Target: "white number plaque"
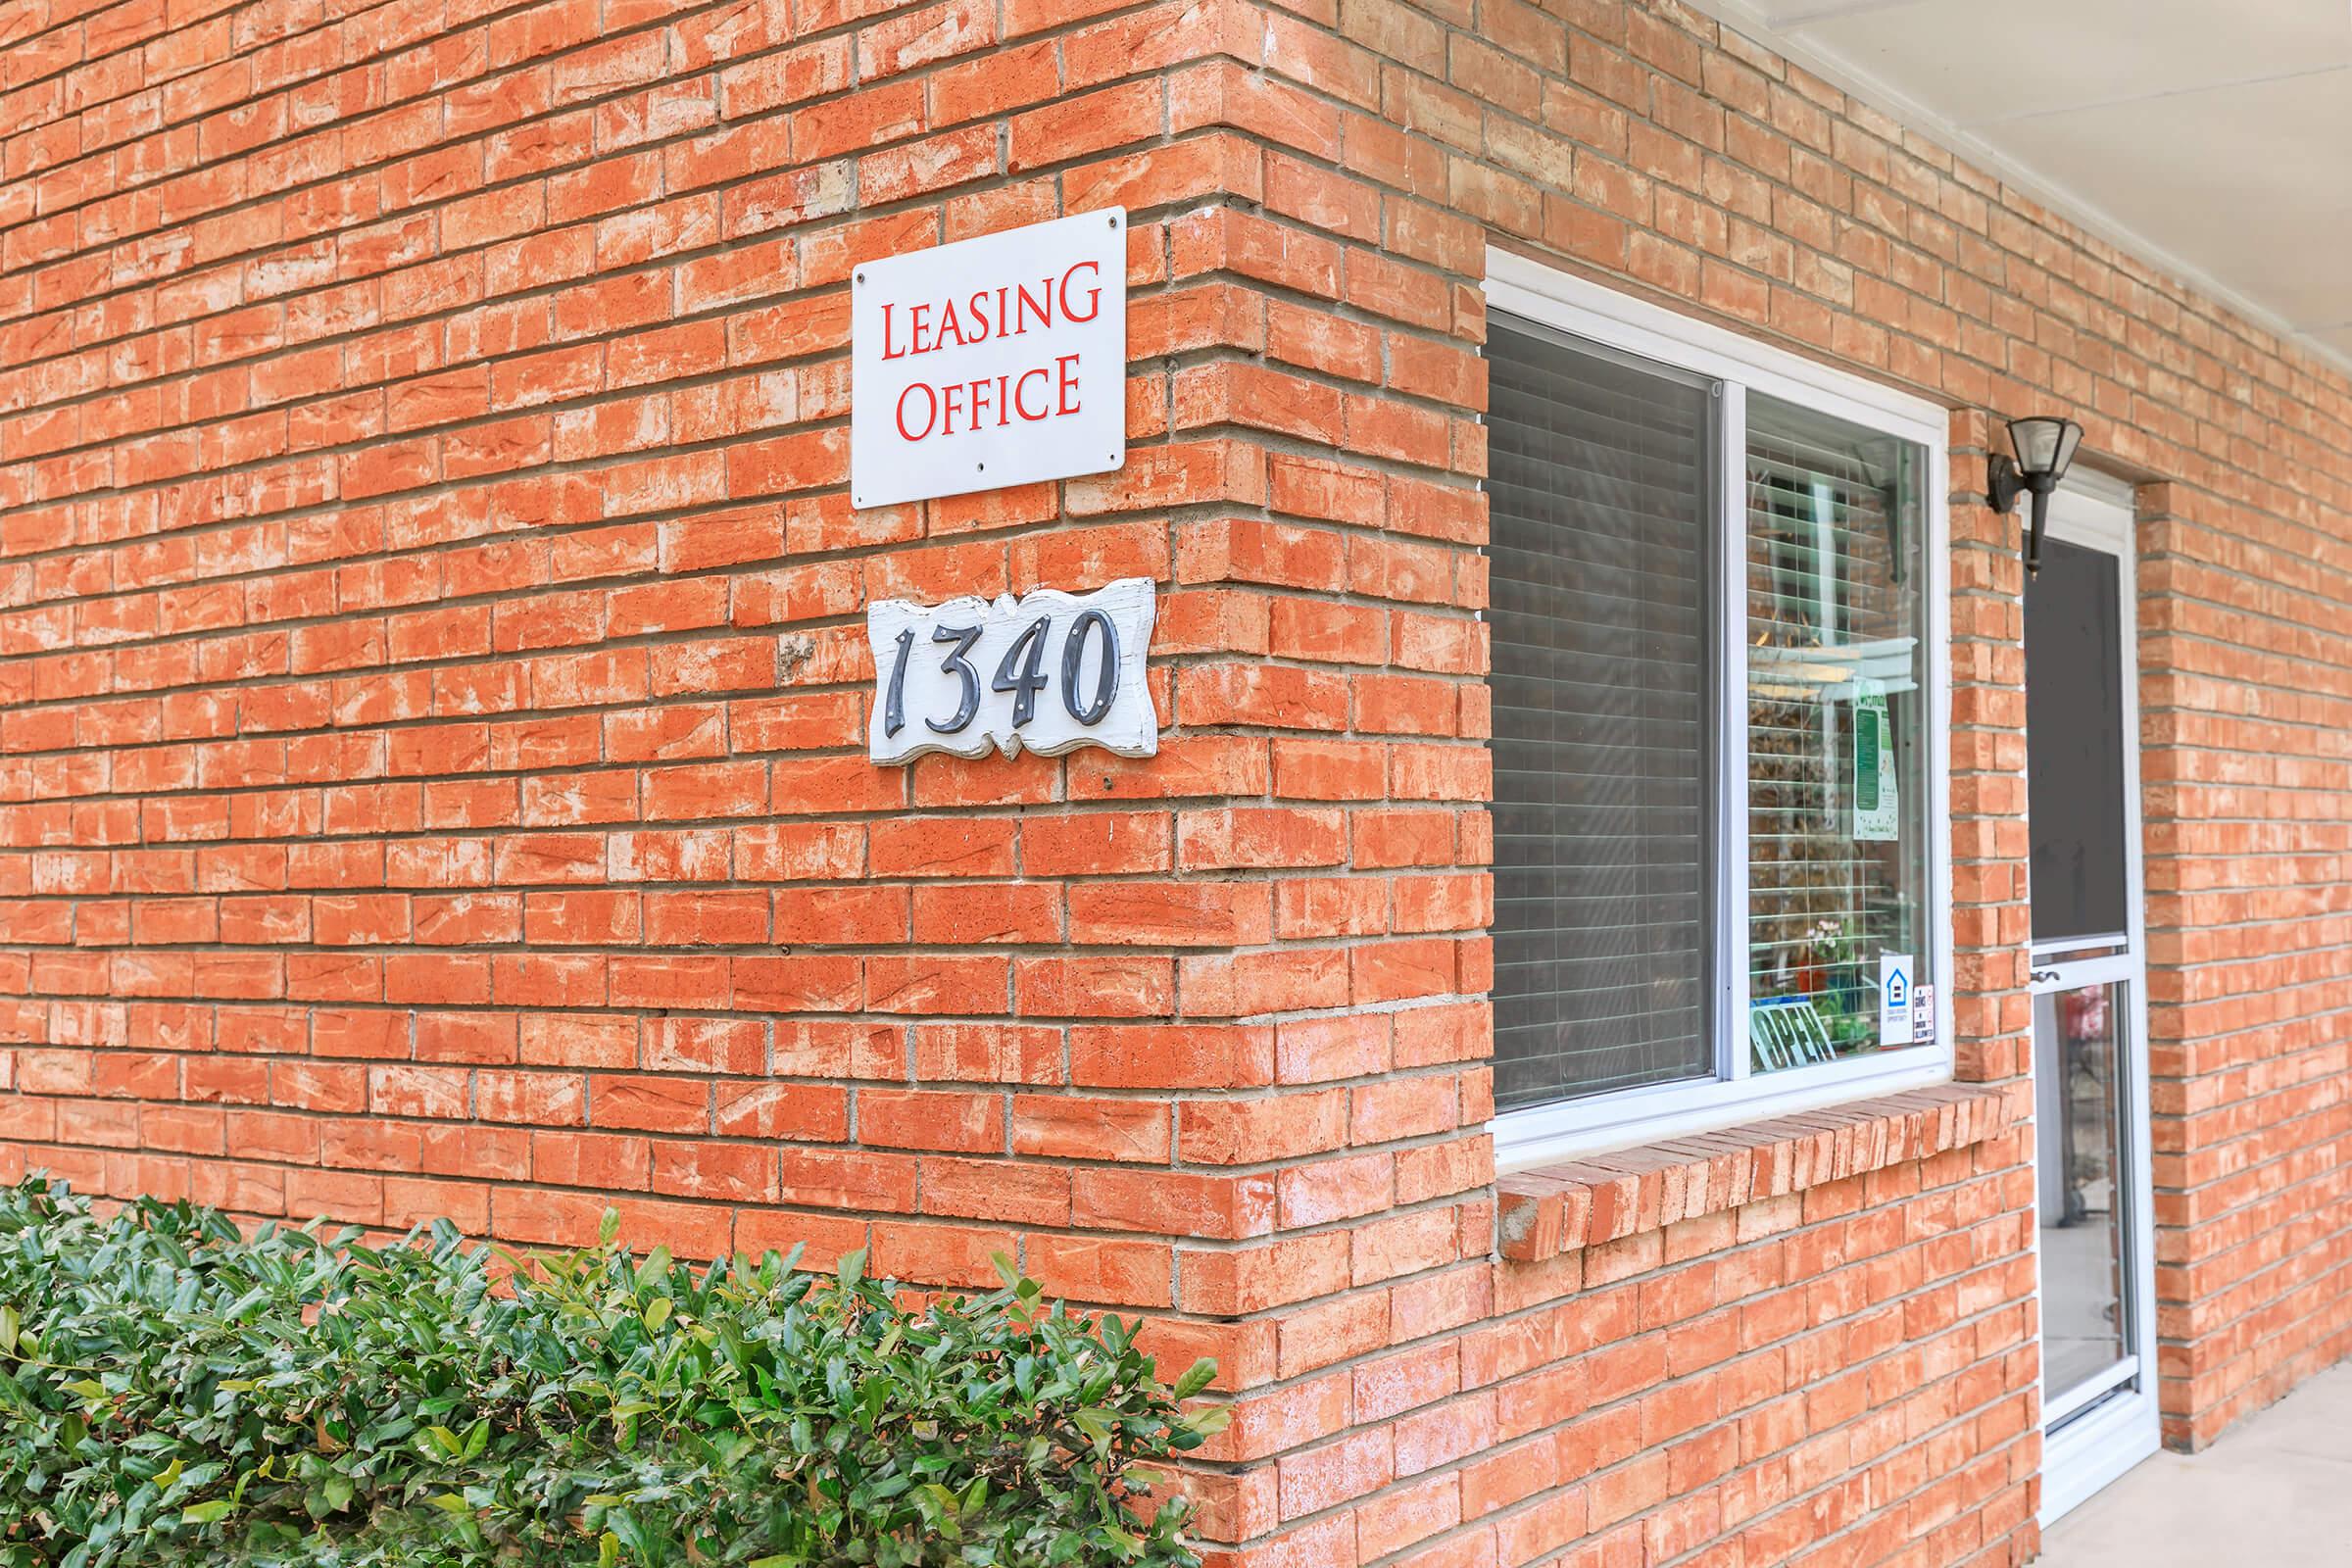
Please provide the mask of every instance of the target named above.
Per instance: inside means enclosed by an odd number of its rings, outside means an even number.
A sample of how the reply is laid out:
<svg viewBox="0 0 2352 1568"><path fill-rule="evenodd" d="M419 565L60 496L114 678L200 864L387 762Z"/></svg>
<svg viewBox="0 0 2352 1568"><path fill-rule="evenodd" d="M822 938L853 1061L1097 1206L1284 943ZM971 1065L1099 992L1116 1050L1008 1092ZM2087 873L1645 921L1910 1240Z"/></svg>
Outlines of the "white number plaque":
<svg viewBox="0 0 2352 1568"><path fill-rule="evenodd" d="M1147 757L1156 753L1157 720L1146 678L1146 657L1155 615L1154 583L1148 577L1123 578L1086 595L1048 589L987 601L974 596L928 608L904 600L877 601L868 607L867 631L877 678L869 728L869 756L877 764L901 763L929 751L978 758L993 746L1008 757L1022 750L1055 756L1091 743L1124 756Z"/></svg>

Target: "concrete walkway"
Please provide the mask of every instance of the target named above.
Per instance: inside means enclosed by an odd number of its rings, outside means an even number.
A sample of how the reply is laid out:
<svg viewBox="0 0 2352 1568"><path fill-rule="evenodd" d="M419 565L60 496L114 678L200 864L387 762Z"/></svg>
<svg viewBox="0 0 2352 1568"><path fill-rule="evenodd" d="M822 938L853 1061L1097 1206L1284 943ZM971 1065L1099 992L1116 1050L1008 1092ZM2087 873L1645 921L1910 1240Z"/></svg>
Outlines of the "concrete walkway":
<svg viewBox="0 0 2352 1568"><path fill-rule="evenodd" d="M2343 1568L2352 1562L2352 1362L2322 1374L2193 1457L2161 1451L2077 1509L2047 1534L2039 1568L2193 1568L2240 1563L2247 1568Z"/></svg>

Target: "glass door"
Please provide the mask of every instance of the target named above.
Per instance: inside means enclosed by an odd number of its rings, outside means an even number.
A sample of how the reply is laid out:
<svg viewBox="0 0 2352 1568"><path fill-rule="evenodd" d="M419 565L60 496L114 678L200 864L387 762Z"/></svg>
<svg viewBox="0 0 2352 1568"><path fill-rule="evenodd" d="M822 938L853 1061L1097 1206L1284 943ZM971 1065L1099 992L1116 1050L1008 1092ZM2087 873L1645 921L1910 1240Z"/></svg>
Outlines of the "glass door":
<svg viewBox="0 0 2352 1568"><path fill-rule="evenodd" d="M2043 1362L2044 1523L2055 1519L2158 1446L2141 900L2131 513L2119 503L2077 491L2053 497L2050 536L2025 597L2037 1232Z"/></svg>
<svg viewBox="0 0 2352 1568"><path fill-rule="evenodd" d="M2131 1221L2139 1199L2130 1175L2134 1152L2125 1086L2132 1055L2128 1019L2132 1005L2131 957L2112 953L2092 958L2038 967L2034 978L2034 1069L2037 1095L2037 1169L2045 1422L2056 1423L2138 1379L2136 1318L2143 1305L2131 1286L2135 1249Z"/></svg>

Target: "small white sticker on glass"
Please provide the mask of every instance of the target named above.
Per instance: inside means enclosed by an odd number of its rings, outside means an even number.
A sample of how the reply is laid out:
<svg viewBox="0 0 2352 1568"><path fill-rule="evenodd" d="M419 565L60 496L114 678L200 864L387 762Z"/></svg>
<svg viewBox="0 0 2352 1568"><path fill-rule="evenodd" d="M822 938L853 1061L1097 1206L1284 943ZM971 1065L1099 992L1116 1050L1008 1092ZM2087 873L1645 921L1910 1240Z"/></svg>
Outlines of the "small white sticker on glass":
<svg viewBox="0 0 2352 1568"><path fill-rule="evenodd" d="M1912 987L1912 1028L1911 1039L1913 1044L1927 1044L1936 1041L1937 1033L1936 1004L1936 989L1935 985L1915 982Z"/></svg>
<svg viewBox="0 0 2352 1568"><path fill-rule="evenodd" d="M1914 1013L1913 979L1914 975L1912 955L1884 953L1880 954L1880 1042L1883 1047L1908 1046L1913 1043Z"/></svg>

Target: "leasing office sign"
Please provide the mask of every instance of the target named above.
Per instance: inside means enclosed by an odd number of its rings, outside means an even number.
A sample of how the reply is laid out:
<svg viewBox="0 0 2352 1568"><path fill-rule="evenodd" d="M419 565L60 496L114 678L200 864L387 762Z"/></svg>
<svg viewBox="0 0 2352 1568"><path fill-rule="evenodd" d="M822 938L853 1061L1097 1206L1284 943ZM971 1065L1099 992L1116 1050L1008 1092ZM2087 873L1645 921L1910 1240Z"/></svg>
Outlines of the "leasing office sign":
<svg viewBox="0 0 2352 1568"><path fill-rule="evenodd" d="M1123 208L1076 216L865 264L853 278L852 502L872 507L1117 469L1124 463L1126 222Z"/></svg>

